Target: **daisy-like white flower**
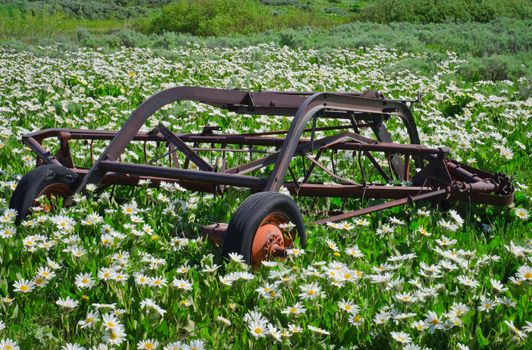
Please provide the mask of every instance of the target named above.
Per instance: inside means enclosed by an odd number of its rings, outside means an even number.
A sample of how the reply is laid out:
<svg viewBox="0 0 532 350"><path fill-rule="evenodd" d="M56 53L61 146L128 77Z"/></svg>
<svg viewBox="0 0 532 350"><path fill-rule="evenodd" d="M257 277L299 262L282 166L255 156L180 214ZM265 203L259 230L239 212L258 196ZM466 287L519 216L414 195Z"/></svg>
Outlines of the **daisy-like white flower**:
<svg viewBox="0 0 532 350"><path fill-rule="evenodd" d="M122 207L122 213L126 215L133 215L137 213L138 211L137 203L134 201L128 204L124 204Z"/></svg>
<svg viewBox="0 0 532 350"><path fill-rule="evenodd" d="M286 315L292 315L297 316L306 312L306 310L299 302L292 306L289 306L280 312Z"/></svg>
<svg viewBox="0 0 532 350"><path fill-rule="evenodd" d="M356 313L351 313L349 317L349 321L352 325L357 326L361 325L363 323L364 319L360 314Z"/></svg>
<svg viewBox="0 0 532 350"><path fill-rule="evenodd" d="M503 158L510 160L512 159L514 154L513 153L509 148L503 147L502 146L499 148L500 154Z"/></svg>
<svg viewBox="0 0 532 350"><path fill-rule="evenodd" d="M391 335L393 339L402 344L406 344L411 343L412 339L411 339L410 335L404 332L391 332Z"/></svg>
<svg viewBox="0 0 532 350"><path fill-rule="evenodd" d="M427 317L424 321L424 322L430 333L432 333L436 330L439 329L443 329L444 325L441 319L435 312L431 311L429 311L427 315Z"/></svg>
<svg viewBox="0 0 532 350"><path fill-rule="evenodd" d="M229 253L229 259L234 262L241 264L243 264L245 263L244 258L245 257L240 254L236 253Z"/></svg>
<svg viewBox="0 0 532 350"><path fill-rule="evenodd" d="M0 350L20 350L20 349L17 343L14 341L8 338L7 338L0 340Z"/></svg>
<svg viewBox="0 0 532 350"><path fill-rule="evenodd" d="M108 331L104 333L103 340L112 345L119 345L123 343L126 339L127 334L126 333L124 328L122 325L118 325L112 329L106 330Z"/></svg>
<svg viewBox="0 0 532 350"><path fill-rule="evenodd" d="M348 247L345 251L347 255L358 258L363 257L364 257L364 255L360 250L358 246L359 245L355 245L351 247Z"/></svg>
<svg viewBox="0 0 532 350"><path fill-rule="evenodd" d="M150 278L150 280L149 285L157 288L161 288L166 286L167 284L167 282L165 278L161 276L157 276L157 277Z"/></svg>
<svg viewBox="0 0 532 350"><path fill-rule="evenodd" d="M261 318L252 318L248 323L248 327L249 331L253 337L257 338L261 338L265 337L268 333L268 323L264 318L260 317Z"/></svg>
<svg viewBox="0 0 532 350"><path fill-rule="evenodd" d="M504 286L504 285L499 281L495 279L491 278L490 281L492 288L498 293L502 293L507 291L509 289L505 287Z"/></svg>
<svg viewBox="0 0 532 350"><path fill-rule="evenodd" d="M515 210L515 214L519 219L523 220L527 220L529 216L528 211L526 209L522 208L516 208Z"/></svg>
<svg viewBox="0 0 532 350"><path fill-rule="evenodd" d="M315 282L312 283L300 286L301 292L299 295L303 300L310 300L324 297L325 295L322 291L320 286Z"/></svg>
<svg viewBox="0 0 532 350"><path fill-rule="evenodd" d="M178 279L174 278L173 282L172 280L172 285L177 288L181 290L188 291L192 290L192 283L186 280L182 279Z"/></svg>
<svg viewBox="0 0 532 350"><path fill-rule="evenodd" d="M333 241L329 239L328 240L327 238L326 243L329 248L330 249L334 252L339 252L339 249L336 243Z"/></svg>
<svg viewBox="0 0 532 350"><path fill-rule="evenodd" d="M68 295L66 298L59 298L56 302L56 304L67 309L72 309L77 307L79 303L79 301L71 299Z"/></svg>
<svg viewBox="0 0 532 350"><path fill-rule="evenodd" d="M159 342L155 340L151 339L146 339L148 340L143 340L138 342L137 347L137 349L142 350L154 350L158 348L159 346Z"/></svg>
<svg viewBox="0 0 532 350"><path fill-rule="evenodd" d="M465 286L473 289L479 286L479 282L474 279L468 276L462 275L460 276L458 276L457 279L461 284Z"/></svg>
<svg viewBox="0 0 532 350"><path fill-rule="evenodd" d="M421 225L418 229L418 232L423 236L427 237L431 236L431 233L427 231L427 229L422 226Z"/></svg>
<svg viewBox="0 0 532 350"><path fill-rule="evenodd" d="M94 327L94 325L99 319L99 312L97 311L94 312L90 311L91 312L88 312L85 318L85 319L78 321L78 326L79 324L81 328L90 328Z"/></svg>
<svg viewBox="0 0 532 350"><path fill-rule="evenodd" d="M292 249L287 249L286 252L289 257L298 257L304 254L304 250L297 248L290 248Z"/></svg>
<svg viewBox="0 0 532 350"><path fill-rule="evenodd" d="M180 341L176 341L168 344L162 349L165 350L188 350L189 348L187 344Z"/></svg>
<svg viewBox="0 0 532 350"><path fill-rule="evenodd" d="M227 326L231 326L231 324L232 324L230 320L226 318L221 316L217 316L217 320L221 322L222 323Z"/></svg>
<svg viewBox="0 0 532 350"><path fill-rule="evenodd" d="M307 328L311 331L318 334L327 335L331 335L329 334L331 333L324 329L310 325L308 325Z"/></svg>
<svg viewBox="0 0 532 350"><path fill-rule="evenodd" d="M516 274L517 279L521 281L525 281L530 282L532 281L532 266L524 265L518 269L518 270Z"/></svg>
<svg viewBox="0 0 532 350"><path fill-rule="evenodd" d="M411 327L419 331L423 331L426 327L425 322L421 320L417 321L414 321L411 325Z"/></svg>
<svg viewBox="0 0 532 350"><path fill-rule="evenodd" d="M384 312L380 312L376 315L375 316L373 320L375 324L379 325L384 324L391 318L391 314L389 312L383 311Z"/></svg>
<svg viewBox="0 0 532 350"><path fill-rule="evenodd" d="M515 336L522 340L526 338L526 333L520 330L514 325L513 321L505 320L504 322L513 333Z"/></svg>
<svg viewBox="0 0 532 350"><path fill-rule="evenodd" d="M191 341L188 347L188 350L204 350L205 348L205 346L203 340L197 339Z"/></svg>
<svg viewBox="0 0 532 350"><path fill-rule="evenodd" d="M414 296L410 293L397 293L399 294L395 295L395 298L399 301L406 304L411 303L416 301L416 297Z"/></svg>
<svg viewBox="0 0 532 350"><path fill-rule="evenodd" d="M32 281L21 279L23 280L16 281L13 286L15 292L27 293L31 292L35 288L36 284Z"/></svg>
<svg viewBox="0 0 532 350"><path fill-rule="evenodd" d="M68 343L61 347L61 350L84 350L86 349L82 346L78 344L74 343Z"/></svg>
<svg viewBox="0 0 532 350"><path fill-rule="evenodd" d="M463 317L470 309L467 305L460 303L454 303L449 313L450 316L453 317Z"/></svg>
<svg viewBox="0 0 532 350"><path fill-rule="evenodd" d="M92 278L90 273L80 273L76 275L75 282L76 286L80 289L87 288L92 288L94 284L94 280Z"/></svg>
<svg viewBox="0 0 532 350"><path fill-rule="evenodd" d="M141 308L149 308L155 310L160 316L164 316L164 315L166 312L166 310L165 310L158 305L153 299L147 298L143 300L142 300L140 304Z"/></svg>
<svg viewBox="0 0 532 350"><path fill-rule="evenodd" d="M357 314L360 310L360 308L355 304L350 301L347 301L343 299L338 303L339 308L344 311L353 314Z"/></svg>
<svg viewBox="0 0 532 350"><path fill-rule="evenodd" d="M108 330L112 330L120 327L122 325L121 324L115 315L111 313L107 313L102 316L103 326Z"/></svg>
<svg viewBox="0 0 532 350"><path fill-rule="evenodd" d="M256 292L258 292L260 296L261 296L267 299L271 299L277 297L279 294L276 284L270 284L268 283L263 286L256 289Z"/></svg>

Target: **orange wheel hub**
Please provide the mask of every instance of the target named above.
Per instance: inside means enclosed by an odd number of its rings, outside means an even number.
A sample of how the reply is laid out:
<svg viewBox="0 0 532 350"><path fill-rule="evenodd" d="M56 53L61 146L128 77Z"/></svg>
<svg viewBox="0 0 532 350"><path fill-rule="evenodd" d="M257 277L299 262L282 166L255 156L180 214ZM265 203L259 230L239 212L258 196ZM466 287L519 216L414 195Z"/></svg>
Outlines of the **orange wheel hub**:
<svg viewBox="0 0 532 350"><path fill-rule="evenodd" d="M290 239L284 235L280 225L289 223L289 219L282 213L271 213L264 218L255 233L251 251L251 255L252 265L257 266L264 260L265 260L272 256L277 257L286 257L286 250L292 243Z"/></svg>

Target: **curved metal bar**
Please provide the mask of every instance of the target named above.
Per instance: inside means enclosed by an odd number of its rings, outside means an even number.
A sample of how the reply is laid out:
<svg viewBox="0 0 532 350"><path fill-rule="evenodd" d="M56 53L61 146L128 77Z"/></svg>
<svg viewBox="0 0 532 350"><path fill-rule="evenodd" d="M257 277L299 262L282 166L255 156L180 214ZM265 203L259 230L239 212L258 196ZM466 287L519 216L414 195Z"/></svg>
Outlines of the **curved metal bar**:
<svg viewBox="0 0 532 350"><path fill-rule="evenodd" d="M281 156L277 160L264 191L278 191L284 182L284 178L288 169L289 164L295 153L296 147L306 125L316 113L325 109L334 110L351 111L382 114L396 114L403 119L407 128L410 138L419 144L419 139L413 118L408 108L405 104L399 102L345 95L328 93L316 93L305 100L298 110L287 134L286 138L280 151Z"/></svg>
<svg viewBox="0 0 532 350"><path fill-rule="evenodd" d="M116 161L126 148L149 117L162 107L171 103L184 100L200 102L223 108L230 109L235 106L246 106L250 108L249 113L254 113L253 108L268 106L271 110L291 108L289 115L296 115L282 147L291 152L285 153L280 160L287 158L291 159L306 122L319 110L323 109L343 112L350 111L385 114L398 113L404 120L413 143L420 143L413 119L407 106L399 102L367 98L352 95L319 93L313 95L303 100L294 101L294 96L266 92L262 93L251 93L246 91L196 87L173 87L155 94L142 103L132 114L126 123L116 134L99 158L93 165L76 190L76 193L83 191L86 185L90 183L98 185L104 178L106 171L99 168L101 162L105 160ZM286 173L288 165L285 160L281 166L284 167L283 178ZM275 182L280 183L280 173L270 179L278 178ZM253 98L260 99L260 106L254 102ZM277 173L279 168L276 165Z"/></svg>
<svg viewBox="0 0 532 350"><path fill-rule="evenodd" d="M106 171L99 168L101 161L108 160L114 161L118 159L148 118L165 105L178 101L188 100L193 101L217 104L231 104L240 103L248 93L236 90L224 90L208 88L194 87L174 87L155 94L142 103L132 114L128 120L115 136L99 158L94 164L76 190L76 193L83 191L88 183L94 184L98 185L104 178Z"/></svg>

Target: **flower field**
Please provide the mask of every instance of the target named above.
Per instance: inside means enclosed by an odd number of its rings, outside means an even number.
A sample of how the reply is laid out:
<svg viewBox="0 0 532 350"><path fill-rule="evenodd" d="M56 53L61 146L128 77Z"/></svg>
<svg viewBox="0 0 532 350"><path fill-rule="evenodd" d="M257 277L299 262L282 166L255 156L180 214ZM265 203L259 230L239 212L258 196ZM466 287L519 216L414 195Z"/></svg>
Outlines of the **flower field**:
<svg viewBox="0 0 532 350"><path fill-rule="evenodd" d="M462 62L450 51L434 76L426 77L407 70L391 75L384 69L421 55L381 48L302 50L260 45L243 48L207 48L197 44L163 52L141 49L63 51L60 47L49 47L41 53L0 49L0 349L259 349L268 348L483 349L529 349L531 336L532 226L529 219L530 197L531 100L529 80L466 82L455 73ZM19 140L23 133L43 128L58 127L118 130L132 112L145 98L164 88L180 85L238 88L256 90L337 91L379 90L392 99L415 99L419 90L423 100L412 107L423 145L452 147L451 157L484 170L509 174L517 191L514 208L460 205L445 213L431 206L398 208L336 224L318 226L310 225L317 210L336 205L335 199L320 201L318 208L302 200L297 200L307 220L308 246L292 248L286 261L265 262L259 270L250 269L237 254L223 262L219 251L200 234L200 225L227 221L247 194L235 188L222 197L185 191L179 186L117 188L75 196L76 205L48 212L37 210L19 226L14 225L15 213L7 208L18 179L35 166L35 157ZM179 103L158 112L142 130L148 131L162 122L175 132L198 132L206 125L219 125L225 133L278 130L289 126L289 118L239 115L196 103ZM73 148L75 163L89 164L89 146L80 144ZM396 140L406 142L406 132L390 122ZM140 151L133 147L128 149L124 159L138 162ZM95 155L104 150L105 143L94 144ZM157 148L148 148L148 156L157 156Z"/></svg>

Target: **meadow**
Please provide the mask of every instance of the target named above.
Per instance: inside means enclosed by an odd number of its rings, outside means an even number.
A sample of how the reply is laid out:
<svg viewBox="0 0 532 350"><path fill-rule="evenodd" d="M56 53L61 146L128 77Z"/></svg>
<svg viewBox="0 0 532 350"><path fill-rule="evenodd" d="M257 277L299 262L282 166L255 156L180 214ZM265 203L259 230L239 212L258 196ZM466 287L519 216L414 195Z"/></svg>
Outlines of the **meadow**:
<svg viewBox="0 0 532 350"><path fill-rule="evenodd" d="M469 81L457 73L466 62L450 51L440 58L433 75L424 76L403 68L389 75L388 67L401 66L410 59L425 59L428 54L403 52L389 48L301 49L262 44L238 48L214 48L192 42L162 56L150 48L123 48L110 51L88 48L65 51L61 45L26 50L0 49L0 292L0 349L105 349L110 348L141 349L356 348L433 349L527 348L532 328L529 305L532 279L530 225L530 97L524 92L529 88L527 79ZM446 212L423 206L398 208L334 225L312 226L312 219L318 211L335 205L334 199L321 201L317 207L298 199L307 220L308 247L294 247L286 261L266 262L256 271L241 263L239 255L223 262L217 249L200 235L199 225L227 221L246 194L234 189L222 197L182 191L176 186L123 188L75 197L76 205L49 212L37 211L19 226L14 225L14 215L7 204L19 178L34 167L33 154L19 142L22 133L46 127L68 127L117 130L141 101L155 92L175 84L267 90L361 91L371 87L391 98L414 98L419 90L424 98L413 110L424 145L451 147L453 158L492 172L501 171L511 176L516 189L515 206L508 208L463 205ZM225 133L286 128L289 118L240 116L195 103L179 103L156 114L145 127L147 131L162 121L174 131L200 131L204 125L220 125ZM87 146L80 145L73 150L76 162L87 161ZM134 149L129 149L124 160L136 161L140 154ZM394 127L396 140L405 141L405 133ZM102 151L104 144L98 144L94 152Z"/></svg>
<svg viewBox="0 0 532 350"><path fill-rule="evenodd" d="M0 3L0 350L37 349L420 349L529 349L532 324L530 304L532 277L531 170L532 50L530 0L431 1L387 0L380 1L322 0L111 0L15 0ZM463 203L453 205L448 212L427 204L397 208L330 225L312 225L315 218L342 205L337 198L312 201L296 198L307 225L307 247L295 245L286 260L265 261L259 269L249 268L237 254L224 261L219 250L200 233L201 225L228 221L249 192L233 188L221 196L183 190L179 185L120 187L75 196L75 205L64 208L60 199L52 211L37 210L20 225L14 225L15 214L7 205L20 177L35 167L34 154L20 142L22 133L52 127L118 130L140 103L158 90L181 85L258 90L338 91L378 90L391 99L422 99L412 107L423 145L451 147L451 158L493 173L509 174L516 191L514 205L504 208ZM142 129L147 132L162 122L174 132L200 132L205 125L219 125L225 134L287 129L290 118L239 115L197 103L176 103L155 114ZM75 164L90 165L88 145L79 142L72 147ZM122 160L142 163L142 148L129 146ZM392 121L387 124L397 142L408 142L405 130ZM356 209L369 203L350 199L348 209ZM159 148L148 144L148 157L158 157ZM94 149L97 156L107 144L96 141ZM339 159L339 172L352 171ZM52 139L44 146L58 148Z"/></svg>

